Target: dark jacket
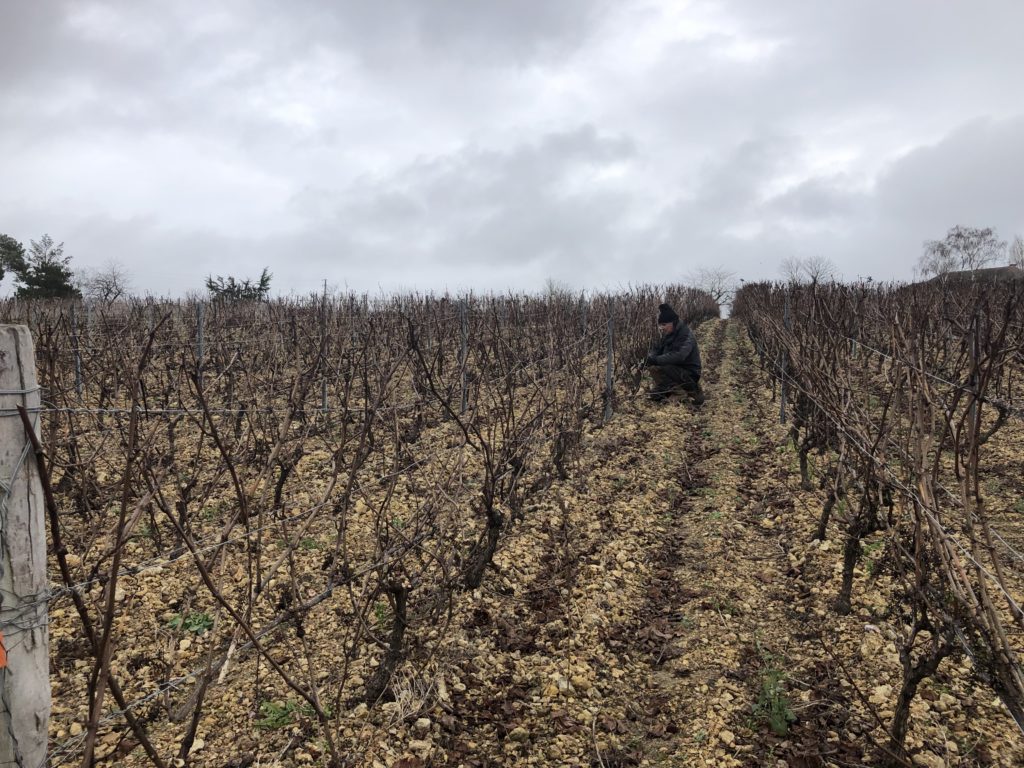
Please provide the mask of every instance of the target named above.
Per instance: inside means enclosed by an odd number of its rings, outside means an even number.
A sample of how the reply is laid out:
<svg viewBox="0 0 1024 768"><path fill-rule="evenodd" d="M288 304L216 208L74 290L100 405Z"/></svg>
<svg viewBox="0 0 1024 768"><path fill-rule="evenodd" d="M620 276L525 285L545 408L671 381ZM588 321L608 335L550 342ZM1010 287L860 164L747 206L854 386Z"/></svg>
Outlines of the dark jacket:
<svg viewBox="0 0 1024 768"><path fill-rule="evenodd" d="M697 342L690 328L684 322L679 321L672 333L662 337L652 348L652 353L655 357L653 364L660 366L679 366L685 369L696 379L701 376L701 362Z"/></svg>

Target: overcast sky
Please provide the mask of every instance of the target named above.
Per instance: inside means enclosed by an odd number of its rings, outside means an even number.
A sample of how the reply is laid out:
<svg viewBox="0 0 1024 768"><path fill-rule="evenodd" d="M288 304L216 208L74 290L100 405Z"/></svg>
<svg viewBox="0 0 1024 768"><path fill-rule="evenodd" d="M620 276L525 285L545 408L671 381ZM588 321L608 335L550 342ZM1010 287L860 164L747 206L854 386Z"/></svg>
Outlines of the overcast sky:
<svg viewBox="0 0 1024 768"><path fill-rule="evenodd" d="M952 225L992 226L1004 240L1024 231L1024 1L726 0L719 2L604 0L0 0L0 229L26 244L46 233L63 242L77 269L121 261L136 291L176 295L201 288L206 274L255 277L268 265L276 293L340 290L539 290L548 278L576 288L613 288L630 283L678 281L701 266L726 266L747 280L777 277L784 256L828 256L846 278L909 279L924 239L941 238Z"/></svg>

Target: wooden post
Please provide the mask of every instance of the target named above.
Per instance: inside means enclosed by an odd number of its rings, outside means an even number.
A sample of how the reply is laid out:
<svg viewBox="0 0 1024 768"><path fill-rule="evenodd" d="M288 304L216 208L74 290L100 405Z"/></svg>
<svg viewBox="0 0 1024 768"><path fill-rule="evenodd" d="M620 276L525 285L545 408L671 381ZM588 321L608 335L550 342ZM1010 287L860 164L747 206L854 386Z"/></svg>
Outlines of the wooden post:
<svg viewBox="0 0 1024 768"><path fill-rule="evenodd" d="M326 413L328 409L327 351L328 340L327 335L327 312L328 314L326 279L324 282L324 295L321 309L320 324L320 331L321 337L320 341L322 353L320 362L321 388L321 412Z"/></svg>
<svg viewBox="0 0 1024 768"><path fill-rule="evenodd" d="M40 395L35 372L33 343L27 326L0 325L0 541L0 679L0 765L35 766L45 765L50 707L49 657L45 506L37 465L16 408L19 404L30 410L40 407Z"/></svg>
<svg viewBox="0 0 1024 768"><path fill-rule="evenodd" d="M611 315L608 319L606 372L605 407L603 418L603 423L607 424L610 420L613 412L612 402L613 398L613 378L614 356L614 321Z"/></svg>
<svg viewBox="0 0 1024 768"><path fill-rule="evenodd" d="M70 309L70 313L72 337L75 378L75 387L78 398L82 398L82 374L81 357L76 306L72 303Z"/></svg>
<svg viewBox="0 0 1024 768"><path fill-rule="evenodd" d="M461 299L459 305L461 343L460 347L459 362L461 373L461 399L460 414L464 414L467 409L468 403L468 397L466 367L468 355L468 331L466 299Z"/></svg>
<svg viewBox="0 0 1024 768"><path fill-rule="evenodd" d="M203 389L204 342L205 304L200 301L197 306L196 356L197 358L197 381L199 390Z"/></svg>
<svg viewBox="0 0 1024 768"><path fill-rule="evenodd" d="M980 396L979 375L979 365L980 353L979 348L980 318L977 308L975 310L970 329L970 362L968 386L971 397L969 408L969 422L970 428L968 432L971 442L971 453L978 451L978 439L981 425L977 418Z"/></svg>
<svg viewBox="0 0 1024 768"><path fill-rule="evenodd" d="M788 392L787 367L788 356L784 351L780 351L781 363L780 367L781 371L780 390L780 423L785 425L786 419L786 411ZM785 295L784 312L784 327L787 332L791 329L789 292L788 289Z"/></svg>

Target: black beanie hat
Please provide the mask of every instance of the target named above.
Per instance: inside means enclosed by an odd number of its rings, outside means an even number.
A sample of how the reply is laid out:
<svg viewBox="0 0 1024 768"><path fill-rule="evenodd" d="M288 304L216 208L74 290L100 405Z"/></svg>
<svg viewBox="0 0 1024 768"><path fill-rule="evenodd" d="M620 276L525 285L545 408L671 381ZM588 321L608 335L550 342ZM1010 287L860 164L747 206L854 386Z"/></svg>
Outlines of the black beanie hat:
<svg viewBox="0 0 1024 768"><path fill-rule="evenodd" d="M672 309L670 305L664 303L659 305L658 323L661 324L670 323L677 324L679 321L679 317L676 312Z"/></svg>

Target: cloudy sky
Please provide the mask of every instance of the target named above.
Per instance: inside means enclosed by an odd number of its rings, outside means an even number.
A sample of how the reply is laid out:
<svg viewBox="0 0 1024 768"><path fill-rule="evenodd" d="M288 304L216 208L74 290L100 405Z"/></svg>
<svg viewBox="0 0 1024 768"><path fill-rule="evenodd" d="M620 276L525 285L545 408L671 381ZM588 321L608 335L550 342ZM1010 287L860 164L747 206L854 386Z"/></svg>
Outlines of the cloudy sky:
<svg viewBox="0 0 1024 768"><path fill-rule="evenodd" d="M0 0L0 230L25 243L48 232L81 269L119 260L139 293L178 294L200 289L205 275L255 276L267 265L277 293L318 291L323 285L360 290L539 289L550 279L578 288L612 288L629 283L678 281L702 266L726 266L747 280L776 277L785 256L828 256L846 278L908 279L925 239L942 237L952 225L991 226L1005 239L1024 232L1024 3L1019 0L821 2L817 0L333 0Z"/></svg>

